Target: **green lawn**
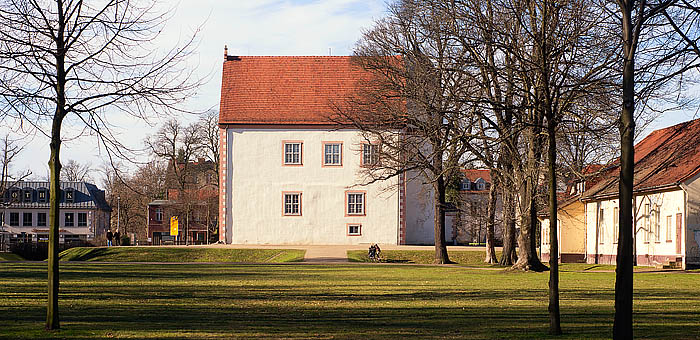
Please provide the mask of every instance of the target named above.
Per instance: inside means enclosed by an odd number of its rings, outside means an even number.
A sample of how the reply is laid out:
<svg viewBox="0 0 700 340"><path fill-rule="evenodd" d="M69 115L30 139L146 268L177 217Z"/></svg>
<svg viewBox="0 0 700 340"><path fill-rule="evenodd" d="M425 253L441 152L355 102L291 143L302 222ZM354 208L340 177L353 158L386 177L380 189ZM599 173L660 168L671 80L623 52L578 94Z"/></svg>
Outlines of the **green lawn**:
<svg viewBox="0 0 700 340"><path fill-rule="evenodd" d="M107 262L240 262L273 263L296 262L303 261L305 251L289 249L234 249L191 247L190 248L180 247L88 247L84 248L71 248L59 253L60 261L84 261Z"/></svg>
<svg viewBox="0 0 700 340"><path fill-rule="evenodd" d="M23 261L24 259L20 256L13 253L0 252L0 261Z"/></svg>
<svg viewBox="0 0 700 340"><path fill-rule="evenodd" d="M472 269L456 266L372 265L357 264L335 265L271 264L267 265L201 264L111 264L95 262L61 263L61 310L62 330L50 334L42 330L45 316L46 265L39 263L0 263L0 338L147 338L158 339L187 338L252 339L257 338L338 339L406 339L410 338L453 339L500 339L547 338L547 273L530 273ZM697 339L700 333L700 274L674 273L638 273L635 277L635 335L641 339ZM613 312L614 273L563 272L561 276L562 319L565 339L602 339L610 337Z"/></svg>
<svg viewBox="0 0 700 340"><path fill-rule="evenodd" d="M432 264L435 257L435 252L430 250L385 250L381 252L382 262L393 263ZM451 261L462 265L482 267L494 267L483 262L486 254L482 251L450 251L448 255ZM347 251L349 261L354 262L370 262L367 255L368 252L364 250L359 250L355 251ZM497 251L497 256L500 258L501 253Z"/></svg>

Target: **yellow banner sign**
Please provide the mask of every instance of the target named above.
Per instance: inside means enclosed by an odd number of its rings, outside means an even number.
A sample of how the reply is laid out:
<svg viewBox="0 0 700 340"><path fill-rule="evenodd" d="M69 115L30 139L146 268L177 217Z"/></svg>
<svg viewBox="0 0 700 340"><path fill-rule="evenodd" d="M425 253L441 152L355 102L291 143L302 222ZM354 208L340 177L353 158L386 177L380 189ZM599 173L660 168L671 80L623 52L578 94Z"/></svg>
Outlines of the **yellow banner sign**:
<svg viewBox="0 0 700 340"><path fill-rule="evenodd" d="M176 216L172 216L170 222L170 236L177 236L178 234L178 217Z"/></svg>

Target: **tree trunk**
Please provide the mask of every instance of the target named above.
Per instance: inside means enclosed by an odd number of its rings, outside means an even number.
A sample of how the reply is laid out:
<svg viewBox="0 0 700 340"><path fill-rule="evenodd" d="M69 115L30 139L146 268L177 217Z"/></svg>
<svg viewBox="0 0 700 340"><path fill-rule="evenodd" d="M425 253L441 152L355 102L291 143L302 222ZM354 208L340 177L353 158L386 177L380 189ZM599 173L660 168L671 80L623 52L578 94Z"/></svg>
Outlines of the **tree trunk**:
<svg viewBox="0 0 700 340"><path fill-rule="evenodd" d="M56 108L52 123L49 166L50 198L49 220L48 267L47 279L48 283L47 310L45 329L50 330L60 329L58 304L59 286L59 268L58 249L60 233L59 225L60 181L60 175L61 167L60 158L61 130L62 122L67 113L66 109L65 88L66 81L65 60L64 35L65 24L62 1L57 1L58 9L58 24L56 41Z"/></svg>
<svg viewBox="0 0 700 340"><path fill-rule="evenodd" d="M635 67L633 37L632 10L633 1L625 0L622 9L622 22L624 49L623 80L623 104L620 125L621 144L619 194L620 201L619 218L619 236L617 252L617 260L615 290L615 313L613 329L613 339L633 339L633 234L634 230L633 213L634 143L634 132L635 128L634 115L635 86L634 75Z"/></svg>
<svg viewBox="0 0 700 340"><path fill-rule="evenodd" d="M50 159L48 163L50 174L50 200L49 221L48 264L48 288L47 315L45 328L48 330L60 329L59 318L58 302L59 286L59 261L58 257L59 237L59 227L60 215L59 210L60 192L60 173L61 167L59 155L61 142L60 137L61 123L60 116L57 112L57 117L54 118L52 129L52 135L50 145Z"/></svg>
<svg viewBox="0 0 700 340"><path fill-rule="evenodd" d="M500 263L503 266L511 266L517 262L516 243L515 201L514 196L515 187L512 181L505 182L505 178L514 178L514 172L513 159L508 150L508 145L502 149L502 163L503 171L508 177L504 176L502 185L503 191L503 248Z"/></svg>
<svg viewBox="0 0 700 340"><path fill-rule="evenodd" d="M495 214L497 199L497 188L500 187L500 182L495 174L491 176L492 181L489 191L489 195L487 207L487 216L486 239L486 253L484 262L487 263L494 264L498 263L498 261L495 250L494 241L494 234Z"/></svg>
<svg viewBox="0 0 700 340"><path fill-rule="evenodd" d="M518 261L513 265L513 269L540 271L544 271L548 269L540 260L537 254L536 230L537 223L536 196L537 192L538 174L537 168L541 157L542 143L542 138L540 134L541 128L537 128L533 126L528 128L528 132L530 143L528 153L527 166L523 175L524 182L521 187L521 216L520 235L518 239Z"/></svg>
<svg viewBox="0 0 700 340"><path fill-rule="evenodd" d="M445 238L445 213L444 209L445 205L445 188L444 177L440 175L434 185L434 189L435 221L434 225L435 241L435 259L434 263L439 264L446 264L451 263L448 256Z"/></svg>
<svg viewBox="0 0 700 340"><path fill-rule="evenodd" d="M558 239L558 210L557 193L556 164L556 147L555 122L550 112L548 119L547 129L549 142L548 147L549 195L550 246L549 255L550 274L549 285L549 304L548 308L550 319L549 335L558 335L562 334L560 323L559 288L559 275L558 262L559 258Z"/></svg>

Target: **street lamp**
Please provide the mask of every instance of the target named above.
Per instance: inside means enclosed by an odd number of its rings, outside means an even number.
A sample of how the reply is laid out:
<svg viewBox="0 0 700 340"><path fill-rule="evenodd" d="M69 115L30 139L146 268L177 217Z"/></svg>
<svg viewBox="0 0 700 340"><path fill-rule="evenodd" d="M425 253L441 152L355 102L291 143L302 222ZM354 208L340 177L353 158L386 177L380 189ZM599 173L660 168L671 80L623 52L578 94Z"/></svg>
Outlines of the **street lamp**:
<svg viewBox="0 0 700 340"><path fill-rule="evenodd" d="M119 196L117 197L118 203L117 212L118 216L117 225L117 231L119 231L120 227L120 198Z"/></svg>

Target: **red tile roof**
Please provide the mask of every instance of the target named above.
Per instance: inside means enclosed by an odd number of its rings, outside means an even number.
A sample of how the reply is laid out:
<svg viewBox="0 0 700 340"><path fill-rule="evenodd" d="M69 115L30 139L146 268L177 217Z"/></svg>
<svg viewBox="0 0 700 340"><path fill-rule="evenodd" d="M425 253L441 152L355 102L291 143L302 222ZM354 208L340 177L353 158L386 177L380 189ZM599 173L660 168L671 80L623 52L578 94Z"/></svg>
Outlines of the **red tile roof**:
<svg viewBox="0 0 700 340"><path fill-rule="evenodd" d="M700 118L666 128L654 131L635 146L634 192L651 191L677 185L690 179L700 172ZM619 179L619 161L603 173L599 182L586 191L583 199L590 199L606 196L617 196Z"/></svg>
<svg viewBox="0 0 700 340"><path fill-rule="evenodd" d="M490 170L472 169L463 169L461 170L465 177L466 178L473 182L480 178L484 179L487 183L491 183Z"/></svg>
<svg viewBox="0 0 700 340"><path fill-rule="evenodd" d="M342 105L345 98L352 94L360 80L369 74L361 68L351 63L351 56L247 56L235 57L229 56L223 65L223 69L219 124L329 124L334 122L329 117L333 114L332 105Z"/></svg>

